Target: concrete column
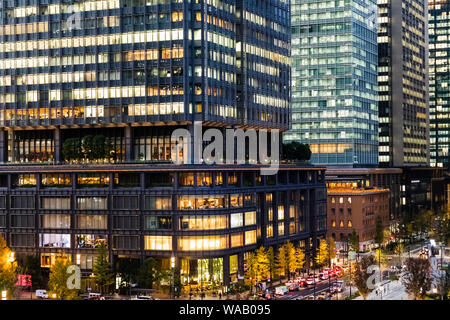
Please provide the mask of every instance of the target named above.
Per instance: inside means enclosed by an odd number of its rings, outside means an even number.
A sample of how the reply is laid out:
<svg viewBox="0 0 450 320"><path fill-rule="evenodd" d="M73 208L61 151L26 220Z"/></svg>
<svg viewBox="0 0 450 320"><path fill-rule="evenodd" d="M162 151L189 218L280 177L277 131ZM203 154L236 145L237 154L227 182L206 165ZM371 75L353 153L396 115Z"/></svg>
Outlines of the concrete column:
<svg viewBox="0 0 450 320"><path fill-rule="evenodd" d="M59 164L61 161L61 144L62 144L60 131L60 127L59 126L55 128L54 133L54 163Z"/></svg>
<svg viewBox="0 0 450 320"><path fill-rule="evenodd" d="M125 127L125 161L128 162L133 160L133 146L132 139L133 141L132 133L132 129L129 125Z"/></svg>

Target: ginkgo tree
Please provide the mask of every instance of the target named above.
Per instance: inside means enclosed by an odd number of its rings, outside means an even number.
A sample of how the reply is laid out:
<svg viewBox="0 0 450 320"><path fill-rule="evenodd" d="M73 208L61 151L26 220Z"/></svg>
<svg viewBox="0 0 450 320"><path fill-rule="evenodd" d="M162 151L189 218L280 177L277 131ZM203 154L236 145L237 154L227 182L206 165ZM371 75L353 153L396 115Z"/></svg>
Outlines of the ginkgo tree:
<svg viewBox="0 0 450 320"><path fill-rule="evenodd" d="M15 259L14 254L7 245L6 241L0 233L0 290L7 289L7 297L11 298L13 294L15 289L15 285L17 277L16 271L17 269L17 263Z"/></svg>

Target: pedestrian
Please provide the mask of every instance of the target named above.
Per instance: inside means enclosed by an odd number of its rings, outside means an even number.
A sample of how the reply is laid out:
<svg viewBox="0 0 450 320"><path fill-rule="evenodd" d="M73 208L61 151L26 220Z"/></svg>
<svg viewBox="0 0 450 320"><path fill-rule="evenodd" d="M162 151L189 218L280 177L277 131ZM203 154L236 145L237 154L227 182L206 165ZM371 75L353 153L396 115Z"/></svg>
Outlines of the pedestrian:
<svg viewBox="0 0 450 320"><path fill-rule="evenodd" d="M219 299L220 301L222 297L222 293L220 292L219 292Z"/></svg>

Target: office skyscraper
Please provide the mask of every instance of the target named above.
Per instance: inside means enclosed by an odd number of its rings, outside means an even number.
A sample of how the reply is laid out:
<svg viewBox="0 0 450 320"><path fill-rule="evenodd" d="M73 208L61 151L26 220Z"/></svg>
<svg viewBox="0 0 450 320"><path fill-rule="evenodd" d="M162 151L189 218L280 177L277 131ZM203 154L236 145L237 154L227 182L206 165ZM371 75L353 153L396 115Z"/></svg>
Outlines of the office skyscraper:
<svg viewBox="0 0 450 320"><path fill-rule="evenodd" d="M292 58L293 62L292 87L293 92L292 113L292 129L284 137L285 141L297 141L310 144L312 152L312 163L329 166L376 166L378 162L378 103L377 68L378 60L376 18L376 0L347 0L331 1L293 0L292 5Z"/></svg>
<svg viewBox="0 0 450 320"><path fill-rule="evenodd" d="M380 22L378 39L379 53L379 85L380 155L380 166L393 167L429 165L429 121L428 72L428 23L427 0L386 0L378 1Z"/></svg>
<svg viewBox="0 0 450 320"><path fill-rule="evenodd" d="M450 161L449 157L450 141L450 81L449 74L450 40L448 37L448 31L450 24L450 2L446 0L429 0L429 50L430 54L429 69L430 84L429 88L430 92L430 165L434 167L440 167L449 168Z"/></svg>
<svg viewBox="0 0 450 320"><path fill-rule="evenodd" d="M289 126L290 81L290 1L234 0L131 0L83 1L1 0L0 5L0 209L0 232L17 255L39 254L42 268L52 266L57 256L65 257L80 266L84 274L90 275L97 246L106 242L111 263L115 266L124 258L154 257L162 268L170 270L172 257L182 285L195 282L213 286L227 285L244 275L245 254L261 245L276 246L288 240L309 248L310 243L315 247L317 237L326 235L326 197L324 168L281 166L277 176L260 175L260 165L177 165L171 163L172 133L177 128L192 128L195 121L202 121L205 129L231 127L286 130Z"/></svg>

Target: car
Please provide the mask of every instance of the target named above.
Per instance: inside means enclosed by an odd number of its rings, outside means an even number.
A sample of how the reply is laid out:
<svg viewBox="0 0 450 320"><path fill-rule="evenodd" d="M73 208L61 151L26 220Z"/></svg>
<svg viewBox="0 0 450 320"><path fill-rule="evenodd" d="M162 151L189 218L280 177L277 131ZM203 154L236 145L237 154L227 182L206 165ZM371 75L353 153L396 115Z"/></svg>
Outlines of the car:
<svg viewBox="0 0 450 320"><path fill-rule="evenodd" d="M297 291L299 288L299 284L295 281L289 281L285 283L285 285L289 290L290 291Z"/></svg>
<svg viewBox="0 0 450 320"><path fill-rule="evenodd" d="M306 284L309 285L313 285L314 283L315 282L313 277L308 277L306 280Z"/></svg>
<svg viewBox="0 0 450 320"><path fill-rule="evenodd" d="M46 294L46 290L41 289L37 289L39 290L36 290L35 294L37 298L42 299L48 299L49 297L47 293Z"/></svg>
<svg viewBox="0 0 450 320"><path fill-rule="evenodd" d="M157 300L154 297L150 296L136 296L131 299L132 300Z"/></svg>
<svg viewBox="0 0 450 320"><path fill-rule="evenodd" d="M319 275L319 279L322 280L327 280L329 279L329 275L325 273L320 273Z"/></svg>
<svg viewBox="0 0 450 320"><path fill-rule="evenodd" d="M333 290L337 292L342 292L343 290L343 283L344 285L343 281L336 281L333 285Z"/></svg>
<svg viewBox="0 0 450 320"><path fill-rule="evenodd" d="M314 300L314 296L310 295L305 297L304 296L303 300Z"/></svg>

